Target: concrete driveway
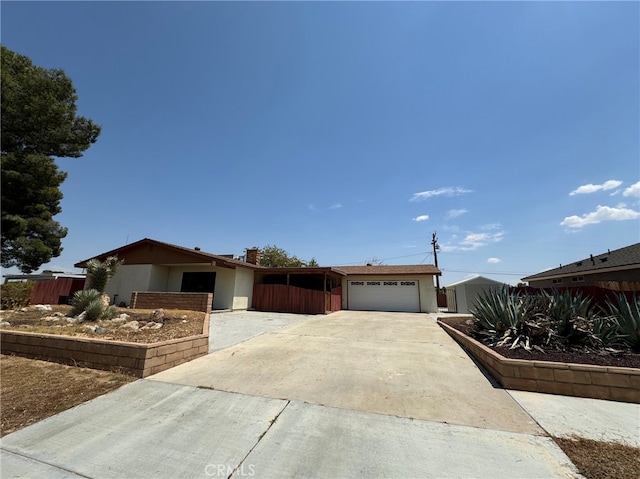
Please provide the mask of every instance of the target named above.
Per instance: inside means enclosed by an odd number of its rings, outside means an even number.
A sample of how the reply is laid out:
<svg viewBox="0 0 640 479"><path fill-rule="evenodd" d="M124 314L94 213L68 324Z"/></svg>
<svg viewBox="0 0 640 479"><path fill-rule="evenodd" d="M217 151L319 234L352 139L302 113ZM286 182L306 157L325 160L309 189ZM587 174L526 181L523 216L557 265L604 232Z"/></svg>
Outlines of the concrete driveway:
<svg viewBox="0 0 640 479"><path fill-rule="evenodd" d="M343 311L326 316L269 319L259 313L242 313L251 317L243 330L240 314L232 313L212 319L219 325L239 320L219 340L209 355L125 387L8 436L2 439L2 477L399 477L518 477L523 478L578 477L572 464L525 410L505 391L494 387L464 352L427 315L406 313L367 313Z"/></svg>

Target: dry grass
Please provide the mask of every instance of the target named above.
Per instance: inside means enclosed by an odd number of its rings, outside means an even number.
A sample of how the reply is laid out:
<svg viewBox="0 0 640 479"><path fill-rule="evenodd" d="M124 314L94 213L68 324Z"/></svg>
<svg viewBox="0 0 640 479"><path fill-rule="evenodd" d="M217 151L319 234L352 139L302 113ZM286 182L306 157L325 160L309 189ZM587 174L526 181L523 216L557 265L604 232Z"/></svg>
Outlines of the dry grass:
<svg viewBox="0 0 640 479"><path fill-rule="evenodd" d="M640 477L640 448L633 447L616 443L610 443L575 437L567 438L553 437L554 440L576 466L586 479L636 479Z"/></svg>
<svg viewBox="0 0 640 479"><path fill-rule="evenodd" d="M55 363L13 356L0 355L0 394L1 398L0 409L0 437L8 434L113 390L137 378L124 374L62 365Z"/></svg>

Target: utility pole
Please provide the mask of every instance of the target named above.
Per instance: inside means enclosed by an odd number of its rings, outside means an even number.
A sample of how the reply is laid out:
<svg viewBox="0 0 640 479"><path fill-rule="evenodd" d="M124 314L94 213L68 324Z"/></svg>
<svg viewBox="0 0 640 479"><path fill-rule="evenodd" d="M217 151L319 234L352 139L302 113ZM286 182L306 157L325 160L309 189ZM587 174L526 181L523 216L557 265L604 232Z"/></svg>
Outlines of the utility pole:
<svg viewBox="0 0 640 479"><path fill-rule="evenodd" d="M438 268L438 265L437 252L440 248L437 242L437 238L436 233L435 231L432 235L432 241L431 243L433 247L434 260L436 268ZM439 281L439 277L440 276L436 275L436 284L437 292L439 292L440 288Z"/></svg>

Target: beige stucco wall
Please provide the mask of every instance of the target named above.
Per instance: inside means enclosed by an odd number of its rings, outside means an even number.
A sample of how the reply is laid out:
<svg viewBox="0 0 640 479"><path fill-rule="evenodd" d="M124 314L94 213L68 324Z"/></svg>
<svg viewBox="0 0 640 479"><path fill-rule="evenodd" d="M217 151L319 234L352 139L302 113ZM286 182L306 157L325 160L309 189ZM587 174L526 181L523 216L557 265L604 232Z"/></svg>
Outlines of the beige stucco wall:
<svg viewBox="0 0 640 479"><path fill-rule="evenodd" d="M254 274L253 270L242 268L237 268L235 276L235 291L233 301L233 310L245 310L251 307L252 301L253 284L254 280Z"/></svg>
<svg viewBox="0 0 640 479"><path fill-rule="evenodd" d="M183 266L171 266L169 272L167 286L167 291L172 292L180 292L182 283L182 276L184 272L216 272L213 309L232 309L233 305L233 298L235 283L235 270L233 269L207 266L189 265Z"/></svg>
<svg viewBox="0 0 640 479"><path fill-rule="evenodd" d="M125 265L120 266L114 276L109 280L105 289L105 293L109 295L113 303L114 295L118 294L115 300L116 305L122 302L129 306L132 291L148 291L154 265Z"/></svg>
<svg viewBox="0 0 640 479"><path fill-rule="evenodd" d="M342 308L347 310L348 300L348 281L418 281L420 301L420 308L421 312L434 313L438 312L436 295L433 277L432 275L354 275L350 275L342 278Z"/></svg>

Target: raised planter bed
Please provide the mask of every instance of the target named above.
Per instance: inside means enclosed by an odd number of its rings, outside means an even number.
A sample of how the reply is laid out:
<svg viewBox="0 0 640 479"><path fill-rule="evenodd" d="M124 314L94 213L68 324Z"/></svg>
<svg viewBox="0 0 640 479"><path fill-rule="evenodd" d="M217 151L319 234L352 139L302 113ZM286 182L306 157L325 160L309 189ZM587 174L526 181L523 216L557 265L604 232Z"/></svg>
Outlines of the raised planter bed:
<svg viewBox="0 0 640 479"><path fill-rule="evenodd" d="M1 354L11 354L69 364L79 364L90 368L108 370L120 370L141 378L149 376L207 354L209 347L209 315L207 314L204 321L202 334L193 336L154 343L138 343L46 334L11 331L0 331Z"/></svg>
<svg viewBox="0 0 640 479"><path fill-rule="evenodd" d="M504 388L511 389L556 394L636 403L640 403L640 369L542 361L533 361L510 359L504 357L483 344L438 319L438 324L482 365L496 380Z"/></svg>

